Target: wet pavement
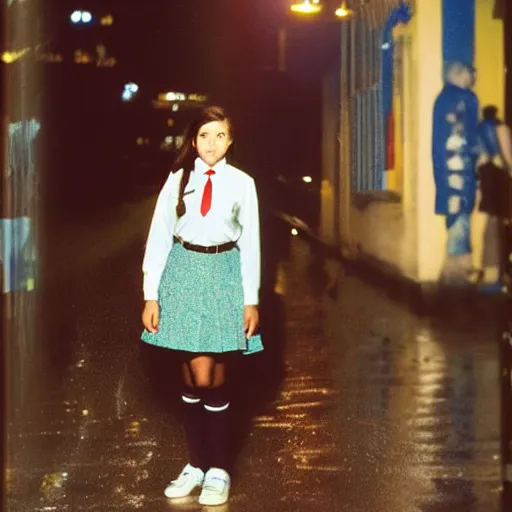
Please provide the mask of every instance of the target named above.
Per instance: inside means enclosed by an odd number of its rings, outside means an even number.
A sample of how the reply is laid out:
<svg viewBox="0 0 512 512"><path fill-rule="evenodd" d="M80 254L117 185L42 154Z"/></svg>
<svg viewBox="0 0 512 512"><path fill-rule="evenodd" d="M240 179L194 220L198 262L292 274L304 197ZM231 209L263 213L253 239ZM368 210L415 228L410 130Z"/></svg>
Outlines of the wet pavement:
<svg viewBox="0 0 512 512"><path fill-rule="evenodd" d="M264 275L261 312L266 352L241 358L232 379L234 394L232 413L237 430L232 444L236 460L230 504L209 510L237 512L275 511L372 512L491 512L500 510L499 368L496 321L491 314L469 310L464 304L443 316L423 317L356 275L348 275L336 261L320 262L304 238L290 236L289 229L269 214L263 214ZM140 264L152 200L128 204L91 227L62 227L46 235L45 286L38 291L40 319L33 336L19 340L11 351L11 392L7 471L7 507L8 511L129 511L208 510L192 498L176 504L163 498L163 487L187 462L177 389L179 374L171 353L139 343L141 305Z"/></svg>

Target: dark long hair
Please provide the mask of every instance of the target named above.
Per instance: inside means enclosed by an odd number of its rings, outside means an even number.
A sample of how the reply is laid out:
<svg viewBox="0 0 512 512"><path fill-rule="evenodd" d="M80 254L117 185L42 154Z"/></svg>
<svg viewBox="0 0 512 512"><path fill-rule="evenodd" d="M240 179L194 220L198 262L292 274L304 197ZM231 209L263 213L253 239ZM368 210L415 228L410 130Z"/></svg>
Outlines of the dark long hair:
<svg viewBox="0 0 512 512"><path fill-rule="evenodd" d="M176 209L178 218L184 215L186 211L184 200L184 191L189 181L191 172L194 167L194 163L197 156L197 151L194 145L201 127L208 123L216 121L228 121L229 133L232 140L234 137L234 133L232 123L222 108L218 106L210 106L204 108L196 119L190 123L185 133L184 142L173 166L171 172L175 173L183 168L183 172L180 183L178 202ZM227 151L230 152L232 145Z"/></svg>
<svg viewBox="0 0 512 512"><path fill-rule="evenodd" d="M498 125L503 123L502 122L498 117L498 109L496 106L492 105L487 105L489 106L484 107L482 112L484 120L491 121L496 121Z"/></svg>

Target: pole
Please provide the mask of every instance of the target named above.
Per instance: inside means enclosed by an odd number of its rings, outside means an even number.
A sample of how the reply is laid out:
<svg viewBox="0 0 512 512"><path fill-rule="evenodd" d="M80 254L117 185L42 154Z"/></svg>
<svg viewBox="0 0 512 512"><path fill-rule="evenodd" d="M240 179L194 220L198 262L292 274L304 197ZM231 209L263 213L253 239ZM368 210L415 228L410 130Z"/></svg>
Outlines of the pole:
<svg viewBox="0 0 512 512"><path fill-rule="evenodd" d="M36 320L34 295L27 283L33 281L33 274L26 262L31 261L36 238L34 224L38 217L38 198L35 171L36 136L39 129L39 98L41 86L37 56L41 25L40 10L40 0L4 0L1 7L4 39L2 48L8 55L2 64L2 170L2 210L0 230L4 276L2 280L2 410L3 414L2 431L2 454L6 478L2 479L1 510L8 510L9 482L10 466L15 448L11 441L7 442L7 429L10 434L9 439L16 438L11 429L16 428L18 418L14 411L20 409L22 393L28 383L26 371L28 348L34 346L31 338Z"/></svg>

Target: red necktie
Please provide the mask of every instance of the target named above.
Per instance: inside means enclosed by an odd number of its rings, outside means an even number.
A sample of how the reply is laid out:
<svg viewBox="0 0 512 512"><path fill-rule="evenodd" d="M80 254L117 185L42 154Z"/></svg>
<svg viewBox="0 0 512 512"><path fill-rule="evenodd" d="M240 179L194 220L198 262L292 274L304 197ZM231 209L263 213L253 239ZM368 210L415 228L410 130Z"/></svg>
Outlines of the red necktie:
<svg viewBox="0 0 512 512"><path fill-rule="evenodd" d="M201 209L200 209L202 216L206 216L209 211L211 207L212 197L212 186L211 175L215 174L215 171L209 170L204 174L208 175L208 179L205 185L201 205Z"/></svg>

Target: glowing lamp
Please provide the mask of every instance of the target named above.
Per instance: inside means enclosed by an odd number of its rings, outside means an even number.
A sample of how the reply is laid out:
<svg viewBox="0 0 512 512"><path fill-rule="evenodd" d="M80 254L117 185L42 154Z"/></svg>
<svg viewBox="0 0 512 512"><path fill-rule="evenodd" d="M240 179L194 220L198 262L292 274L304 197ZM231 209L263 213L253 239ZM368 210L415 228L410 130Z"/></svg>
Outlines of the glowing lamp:
<svg viewBox="0 0 512 512"><path fill-rule="evenodd" d="M340 6L335 12L336 16L340 18L348 18L352 17L353 13L353 10L349 9L347 6L345 1L343 1Z"/></svg>
<svg viewBox="0 0 512 512"><path fill-rule="evenodd" d="M290 8L292 12L304 14L316 14L322 11L322 7L319 3L319 0L305 0L299 3L293 4Z"/></svg>

